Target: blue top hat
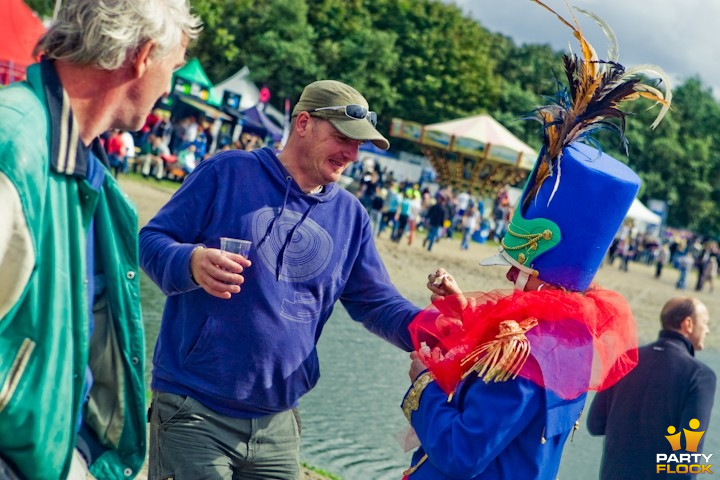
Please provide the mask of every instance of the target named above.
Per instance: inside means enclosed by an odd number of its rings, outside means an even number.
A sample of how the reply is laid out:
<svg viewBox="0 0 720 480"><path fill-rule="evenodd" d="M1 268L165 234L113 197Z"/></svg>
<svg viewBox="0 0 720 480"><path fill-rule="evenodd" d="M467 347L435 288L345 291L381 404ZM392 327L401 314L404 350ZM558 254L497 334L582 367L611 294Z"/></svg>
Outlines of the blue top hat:
<svg viewBox="0 0 720 480"><path fill-rule="evenodd" d="M623 144L626 114L619 106L624 102L643 98L653 100L662 107L651 127L656 127L669 109L672 96L666 76L658 67L645 65L627 70L617 61L617 50L611 28L595 15L581 10L601 25L611 41L608 60L600 60L577 26L564 19L541 1L535 0L570 27L581 44L582 57L564 55L565 72L569 85L559 89L552 104L537 108L534 116L543 126L543 147L502 243L500 254L482 261L483 265L501 264L517 266L521 271L515 286L523 289L529 275L539 276L542 280L575 291L587 290L639 189L640 179L630 168L602 152L579 142L584 141L596 145L593 134L604 129L618 133ZM664 94L654 85L645 83L640 74L656 76L665 86Z"/></svg>
<svg viewBox="0 0 720 480"><path fill-rule="evenodd" d="M589 287L616 233L620 227L640 187L641 180L630 168L610 156L584 144L575 142L562 151L561 167L555 169L539 188L534 198L528 198L536 179L535 171L531 174L501 245L500 257L482 263L495 264L502 263L516 266L527 273L539 276L543 281L574 291L584 291Z"/></svg>

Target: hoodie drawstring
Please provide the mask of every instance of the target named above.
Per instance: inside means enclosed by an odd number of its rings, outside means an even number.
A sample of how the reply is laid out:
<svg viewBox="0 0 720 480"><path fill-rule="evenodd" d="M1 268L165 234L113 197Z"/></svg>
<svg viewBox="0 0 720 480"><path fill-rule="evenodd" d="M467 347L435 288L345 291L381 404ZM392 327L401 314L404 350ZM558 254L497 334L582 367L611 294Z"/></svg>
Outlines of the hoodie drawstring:
<svg viewBox="0 0 720 480"><path fill-rule="evenodd" d="M276 280L279 281L284 263L284 259L286 248L292 241L292 239L296 231L319 203L318 201L309 207L298 222L290 231L286 237L277 257L276 270ZM286 188L283 203L277 216L273 217L269 224L263 237L259 243L257 248L260 248L265 241L266 240L271 237L276 221L281 218L286 207L291 188L292 180L292 176L286 176Z"/></svg>
<svg viewBox="0 0 720 480"><path fill-rule="evenodd" d="M268 226L266 230L265 234L258 244L259 249L265 241L265 240L269 238L273 230L276 220L281 217L283 213L287 203L287 201L291 187L292 177L287 175L286 180L286 186L284 198L283 203L277 216L273 217Z"/></svg>
<svg viewBox="0 0 720 480"><path fill-rule="evenodd" d="M295 226L291 229L289 233L286 237L285 241L281 249L278 253L276 269L276 280L279 281L283 266L284 262L284 258L287 246L292 242L292 239L296 231L319 203L314 203L309 207Z"/></svg>

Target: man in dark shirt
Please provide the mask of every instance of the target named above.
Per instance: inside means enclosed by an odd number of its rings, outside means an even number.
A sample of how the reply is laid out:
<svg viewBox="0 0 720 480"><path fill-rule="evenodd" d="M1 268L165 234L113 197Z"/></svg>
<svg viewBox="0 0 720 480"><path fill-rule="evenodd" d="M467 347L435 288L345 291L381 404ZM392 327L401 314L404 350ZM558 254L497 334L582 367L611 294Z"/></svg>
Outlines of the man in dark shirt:
<svg viewBox="0 0 720 480"><path fill-rule="evenodd" d="M597 394L591 406L587 422L588 431L593 435L605 435L604 450L600 478L606 480L674 478L694 478L704 464L713 463L701 456L704 432L708 429L716 386L716 376L710 368L694 358L694 352L703 348L704 339L709 330L708 325L709 314L705 305L697 299L689 297L677 297L668 301L663 308L660 316L662 327L657 341L640 348L638 366L614 386ZM695 454L690 462L683 461L680 454ZM676 458L685 465L675 462Z"/></svg>
<svg viewBox="0 0 720 480"><path fill-rule="evenodd" d="M447 201L445 195L438 195L436 204L430 207L427 214L427 218L429 226L429 230L427 236L423 242L423 247L428 246L428 251L432 251L431 250L435 241L439 239L445 220L450 218L447 211L446 206Z"/></svg>

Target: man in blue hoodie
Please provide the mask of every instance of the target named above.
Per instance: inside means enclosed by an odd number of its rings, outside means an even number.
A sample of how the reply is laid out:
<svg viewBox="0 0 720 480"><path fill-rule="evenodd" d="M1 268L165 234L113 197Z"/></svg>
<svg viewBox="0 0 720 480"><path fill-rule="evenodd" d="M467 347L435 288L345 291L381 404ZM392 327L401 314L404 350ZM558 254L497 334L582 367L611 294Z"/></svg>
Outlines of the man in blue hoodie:
<svg viewBox="0 0 720 480"><path fill-rule="evenodd" d="M199 165L169 202L140 232L142 267L168 296L154 356L150 462L150 479L242 478L299 479L298 461L300 426L296 409L299 398L314 387L319 377L316 343L338 299L354 319L363 323L367 329L408 352L412 347L407 325L420 310L403 298L393 286L376 249L368 215L357 199L335 183L347 166L357 159L359 145L368 140L383 149L389 148L389 143L375 128L377 118L362 95L347 84L326 80L307 85L294 109L289 139L284 150L227 151ZM244 238L254 242L249 258L220 253L220 237Z"/></svg>

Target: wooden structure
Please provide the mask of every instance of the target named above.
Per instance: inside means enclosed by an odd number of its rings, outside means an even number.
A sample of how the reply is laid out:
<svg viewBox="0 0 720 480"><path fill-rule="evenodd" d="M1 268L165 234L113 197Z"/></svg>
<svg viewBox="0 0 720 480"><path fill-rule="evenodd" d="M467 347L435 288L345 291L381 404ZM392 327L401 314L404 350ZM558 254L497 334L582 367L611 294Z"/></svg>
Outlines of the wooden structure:
<svg viewBox="0 0 720 480"><path fill-rule="evenodd" d="M484 114L435 124L427 125L393 118L390 135L418 143L422 149L423 153L437 172L437 183L444 186L451 186L457 191L467 191L473 194L482 195L492 194L506 185L516 185L525 179L532 168L538 153L516 137L498 122L488 115Z"/></svg>

